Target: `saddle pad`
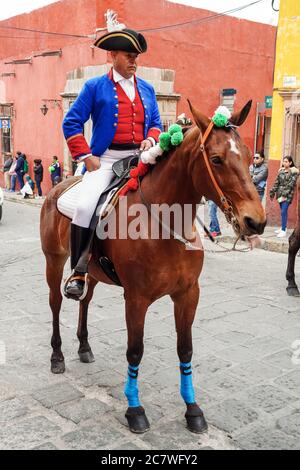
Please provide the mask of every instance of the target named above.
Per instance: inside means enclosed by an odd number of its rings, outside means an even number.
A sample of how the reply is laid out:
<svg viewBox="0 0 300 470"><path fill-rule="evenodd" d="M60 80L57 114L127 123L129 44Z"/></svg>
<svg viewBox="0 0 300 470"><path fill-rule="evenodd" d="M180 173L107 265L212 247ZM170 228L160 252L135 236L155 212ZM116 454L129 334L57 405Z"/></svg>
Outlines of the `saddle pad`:
<svg viewBox="0 0 300 470"><path fill-rule="evenodd" d="M75 183L65 191L61 195L57 200L57 208L60 213L72 220L77 206L78 204L81 186L81 179ZM119 188L116 187L112 189L107 193L104 201L101 201L100 208L99 206L97 212L101 217L107 206L112 198Z"/></svg>

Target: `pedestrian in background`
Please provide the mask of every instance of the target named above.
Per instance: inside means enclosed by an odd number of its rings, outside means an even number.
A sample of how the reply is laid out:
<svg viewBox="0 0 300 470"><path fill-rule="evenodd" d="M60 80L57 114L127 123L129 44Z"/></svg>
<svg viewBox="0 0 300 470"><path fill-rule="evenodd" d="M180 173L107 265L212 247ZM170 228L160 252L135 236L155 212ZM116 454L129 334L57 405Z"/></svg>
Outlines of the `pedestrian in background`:
<svg viewBox="0 0 300 470"><path fill-rule="evenodd" d="M20 191L23 197L24 198L28 198L31 196L33 196L34 187L34 183L30 176L26 174L25 179L26 181L23 187Z"/></svg>
<svg viewBox="0 0 300 470"><path fill-rule="evenodd" d="M275 195L278 203L279 203L281 212L281 229L276 231L278 232L277 237L281 238L286 236L286 232L288 216L288 210L293 198L295 188L297 180L299 174L299 170L295 166L293 160L291 156L286 156L283 160L282 167L279 171L277 177L271 190L270 191L270 197L272 201Z"/></svg>
<svg viewBox="0 0 300 470"><path fill-rule="evenodd" d="M16 157L17 158L17 162L15 170L20 187L20 191L23 188L24 184L24 173L25 175L24 168L24 158L23 154L19 151L18 150Z"/></svg>
<svg viewBox="0 0 300 470"><path fill-rule="evenodd" d="M261 201L264 197L265 191L268 175L268 170L267 166L264 162L265 158L263 152L255 153L253 164L249 166L250 175L258 193Z"/></svg>
<svg viewBox="0 0 300 470"><path fill-rule="evenodd" d="M217 215L218 206L212 200L208 200L210 223L209 230L211 234L214 238L221 235L221 232L219 223Z"/></svg>
<svg viewBox="0 0 300 470"><path fill-rule="evenodd" d="M34 162L34 178L38 193L38 196L35 197L39 198L42 197L42 191L41 184L43 180L43 169L42 160L40 159L35 159Z"/></svg>
<svg viewBox="0 0 300 470"><path fill-rule="evenodd" d="M53 187L58 184L61 180L61 169L57 156L53 156L53 161L51 165L49 167L50 177L51 175L52 187Z"/></svg>
<svg viewBox="0 0 300 470"><path fill-rule="evenodd" d="M4 162L3 170L4 174L4 178L5 188L6 191L9 191L11 186L10 181L10 176L9 171L12 165L13 161L13 157L11 156L9 156Z"/></svg>
<svg viewBox="0 0 300 470"><path fill-rule="evenodd" d="M13 162L8 172L8 173L10 177L10 192L15 192L16 188L17 175L15 171L17 163L17 161L16 157L13 157Z"/></svg>

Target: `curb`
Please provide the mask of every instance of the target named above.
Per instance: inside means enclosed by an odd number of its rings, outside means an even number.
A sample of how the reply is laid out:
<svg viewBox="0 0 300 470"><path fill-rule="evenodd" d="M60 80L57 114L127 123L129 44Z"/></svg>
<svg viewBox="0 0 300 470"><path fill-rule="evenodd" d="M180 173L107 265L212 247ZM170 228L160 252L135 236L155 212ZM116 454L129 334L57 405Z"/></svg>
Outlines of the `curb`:
<svg viewBox="0 0 300 470"><path fill-rule="evenodd" d="M287 254L289 249L288 238L284 241L264 239L265 238L261 237L262 243L260 247L256 248L261 249L268 251L279 253ZM217 238L222 243L228 243L233 245L236 240L236 238L232 236L228 235L225 235ZM247 246L247 242L240 242L239 241L238 246ZM300 256L300 253L297 255Z"/></svg>
<svg viewBox="0 0 300 470"><path fill-rule="evenodd" d="M25 199L21 197L17 197L9 195L8 196L5 192L4 194L4 199L5 201L14 202L22 204L27 204L32 206L41 207L42 207L43 203L45 199L37 199L39 200L31 199Z"/></svg>

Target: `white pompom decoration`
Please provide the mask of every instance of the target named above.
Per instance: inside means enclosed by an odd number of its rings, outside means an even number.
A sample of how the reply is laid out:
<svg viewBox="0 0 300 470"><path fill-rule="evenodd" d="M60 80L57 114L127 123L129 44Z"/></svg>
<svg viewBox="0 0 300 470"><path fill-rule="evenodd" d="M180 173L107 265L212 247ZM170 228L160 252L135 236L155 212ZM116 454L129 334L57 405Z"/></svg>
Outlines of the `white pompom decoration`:
<svg viewBox="0 0 300 470"><path fill-rule="evenodd" d="M232 114L231 113L229 109L225 106L219 106L215 111L214 115L219 114L223 115L224 116L229 120L230 119Z"/></svg>
<svg viewBox="0 0 300 470"><path fill-rule="evenodd" d="M141 161L145 164L152 164L152 165L156 163L156 158L161 155L163 154L163 150L161 148L159 144L158 144L153 147L152 146L149 150L142 152L141 157Z"/></svg>

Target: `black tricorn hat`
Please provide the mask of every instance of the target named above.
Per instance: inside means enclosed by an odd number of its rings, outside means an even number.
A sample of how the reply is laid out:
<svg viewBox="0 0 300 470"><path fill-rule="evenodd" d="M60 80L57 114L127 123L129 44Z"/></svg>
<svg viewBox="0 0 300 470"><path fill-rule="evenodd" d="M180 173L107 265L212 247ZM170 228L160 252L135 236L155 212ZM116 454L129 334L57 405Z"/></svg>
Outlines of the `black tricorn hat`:
<svg viewBox="0 0 300 470"><path fill-rule="evenodd" d="M146 52L147 48L147 42L142 34L130 29L126 28L122 30L110 32L97 39L93 46L95 46L108 51L122 51L129 52L142 53Z"/></svg>

